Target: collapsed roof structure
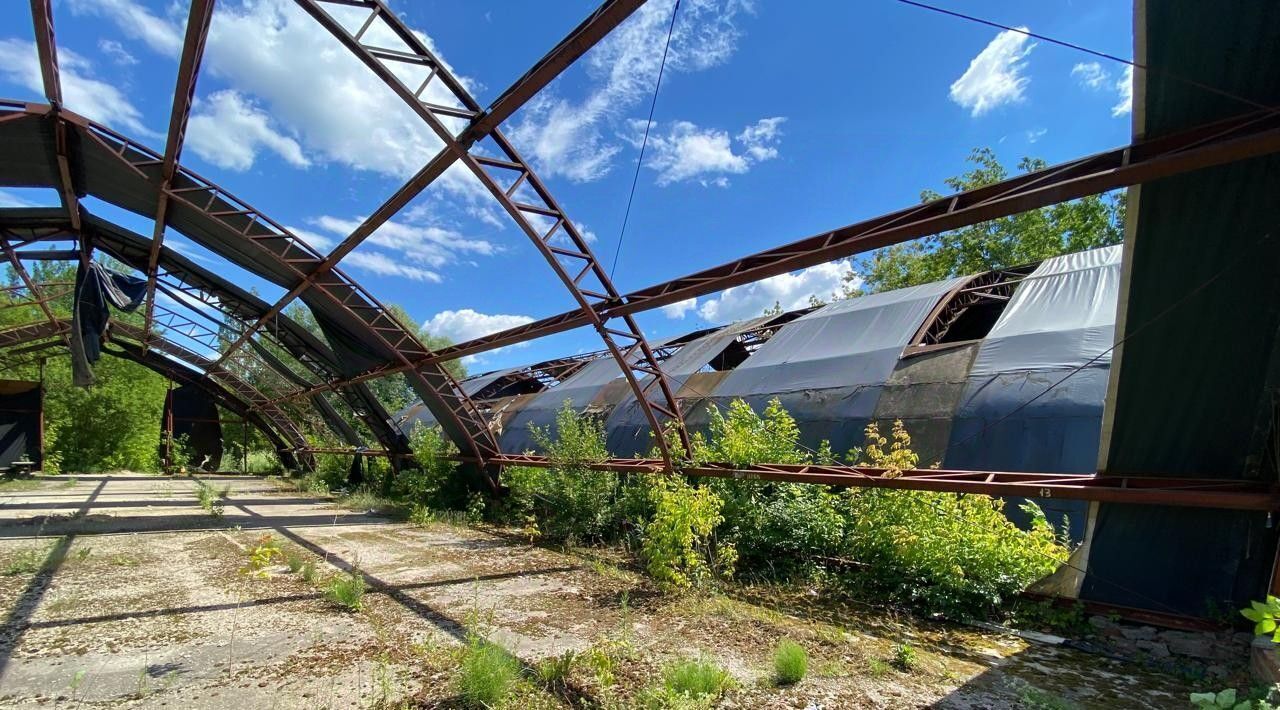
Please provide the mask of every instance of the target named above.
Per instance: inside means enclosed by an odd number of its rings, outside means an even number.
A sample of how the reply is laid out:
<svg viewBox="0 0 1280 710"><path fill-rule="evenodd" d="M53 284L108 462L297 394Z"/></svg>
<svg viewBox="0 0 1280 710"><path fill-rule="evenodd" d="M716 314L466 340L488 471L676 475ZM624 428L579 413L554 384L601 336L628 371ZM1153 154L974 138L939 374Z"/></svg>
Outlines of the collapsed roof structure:
<svg viewBox="0 0 1280 710"><path fill-rule="evenodd" d="M0 348L9 360L66 344L69 326L46 306L56 295L32 281L23 261L57 258L85 261L97 249L140 271L147 286L144 327L113 329L114 352L202 390L267 433L288 465L304 463L311 453L302 422L320 421L357 452L399 458L408 452L404 432L367 387L375 379L403 372L429 417L496 489L502 465L548 465L522 433L568 397L579 407L607 402L613 459L597 465L603 470L743 477L809 483L950 491L1081 501L1073 529L1129 591L1075 586L1099 600L1166 611L1193 612L1209 591L1218 599L1254 596L1273 579L1277 536L1266 522L1280 503L1274 486L1279 264L1268 200L1280 179L1279 89L1280 10L1244 2L1231 13L1192 2L1138 3L1133 144L858 222L626 294L619 292L568 214L498 127L520 107L635 10L643 0L608 0L486 108L381 0L295 0L413 111L443 144L438 154L331 251L322 251L180 161L214 2L192 0L164 148L159 151L79 115L63 103L50 0L32 0L46 103L0 100L0 186L56 188L60 209L0 209L0 245L32 302L44 306L44 320L0 333ZM575 309L446 348L430 350L338 264L456 162L474 175L532 243L575 301ZM633 314L819 263L1123 186L1132 188L1124 248L1073 255L1027 267L908 289L650 344ZM680 466L700 414L690 401L794 393L785 403L810 426L806 436L846 442L868 419L897 416L919 420L924 442L948 467L885 478L875 469L837 465ZM570 358L457 382L443 368L447 361L579 327L592 328L604 346L599 358ZM287 291L268 303L164 245L169 230ZM1211 581L1170 590L1149 567L1185 569L1184 549L1217 563ZM155 220L151 238L132 233L85 209L85 195ZM1104 536L1159 538L1142 580L1121 544L1103 544ZM306 303L324 337L317 337L284 314L291 302ZM34 248L59 240L76 242L71 252ZM1211 286L1226 281L1251 283L1253 293ZM641 457L663 427L676 435L656 438L657 458ZM781 393L774 376L783 369L794 387ZM1176 387L1187 397L1171 412L1169 389ZM259 373L251 385L238 372Z"/></svg>

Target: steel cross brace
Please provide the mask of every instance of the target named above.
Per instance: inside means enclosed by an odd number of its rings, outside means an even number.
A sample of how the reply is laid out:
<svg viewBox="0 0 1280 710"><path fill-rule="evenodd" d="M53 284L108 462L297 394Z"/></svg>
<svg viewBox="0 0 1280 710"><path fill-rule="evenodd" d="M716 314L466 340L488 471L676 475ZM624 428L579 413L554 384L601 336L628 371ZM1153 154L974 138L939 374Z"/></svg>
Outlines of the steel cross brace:
<svg viewBox="0 0 1280 710"><path fill-rule="evenodd" d="M435 133L452 157L435 159L425 170L433 180L453 159L465 164L530 239L573 296L587 322L592 325L615 360L642 409L669 471L674 467L662 415L675 429L681 447L680 458L690 455L690 443L680 415L679 404L658 361L632 316L622 315L614 327L597 310L620 300L619 294L582 235L531 168L496 127L488 136L503 156L473 155L470 150L474 136L468 135L466 123L457 131L449 127L460 119L473 121L483 112L479 104L419 38L379 0L341 0L340 5L364 7L370 12L358 31L349 31L324 8L334 0L295 0L384 81ZM376 23L393 33L408 51L371 45L362 39ZM424 92L436 85L441 85L456 105L443 105L423 99ZM384 208L347 240L356 243L373 230L389 210ZM393 68L418 68L424 78L416 88L409 86ZM416 187L413 180L405 189Z"/></svg>
<svg viewBox="0 0 1280 710"><path fill-rule="evenodd" d="M152 242L146 271L147 285L142 347L145 351L149 341L154 315L155 292L159 258L166 227L169 195L168 191L179 162L184 141L201 62L214 7L214 0L192 0L187 21L185 38L180 58L160 176L162 188L158 192Z"/></svg>

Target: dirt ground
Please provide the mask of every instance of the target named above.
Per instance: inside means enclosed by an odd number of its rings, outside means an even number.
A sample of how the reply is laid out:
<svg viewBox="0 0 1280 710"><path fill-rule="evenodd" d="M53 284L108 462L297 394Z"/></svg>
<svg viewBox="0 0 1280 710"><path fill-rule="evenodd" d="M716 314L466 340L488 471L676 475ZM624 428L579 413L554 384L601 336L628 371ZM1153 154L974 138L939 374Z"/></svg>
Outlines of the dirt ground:
<svg viewBox="0 0 1280 710"><path fill-rule="evenodd" d="M528 675L511 707L632 707L639 692L661 676L662 667L684 657L709 657L731 672L736 683L718 707L759 708L1113 708L1186 707L1189 688L1178 680L1099 656L964 627L897 620L878 612L825 606L815 599L744 590L736 596L662 596L638 576L585 553L563 553L525 544L515 536L440 523L420 527L338 507L333 501L286 490L278 480L207 476L209 485L230 488L220 519L200 508L192 479L116 474L17 481L0 486L0 705L11 707L319 708L460 706L456 685L459 650L469 630L501 646L528 666L573 651L576 659L566 681L547 686ZM783 637L797 640L810 652L810 674L794 687L776 688L769 677L772 651ZM245 573L249 551L268 533L287 551L316 563L313 580L275 564L262 575ZM370 584L363 611L347 612L324 598L326 579L357 566ZM896 647L906 642L918 650L918 664L906 672L891 664Z"/></svg>

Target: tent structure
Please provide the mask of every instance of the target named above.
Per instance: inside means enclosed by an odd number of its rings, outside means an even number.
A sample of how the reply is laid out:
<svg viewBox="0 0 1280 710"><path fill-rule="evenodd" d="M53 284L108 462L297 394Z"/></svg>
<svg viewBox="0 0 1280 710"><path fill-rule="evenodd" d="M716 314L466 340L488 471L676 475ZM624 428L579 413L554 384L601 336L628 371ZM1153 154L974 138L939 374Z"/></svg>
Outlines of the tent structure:
<svg viewBox="0 0 1280 710"><path fill-rule="evenodd" d="M408 106L438 139L440 150L333 249L321 251L239 197L181 164L182 148L215 2L191 1L164 146L156 149L77 114L64 102L49 1L32 2L44 102L0 100L0 186L54 188L62 199L58 209L0 209L0 246L22 285L14 290L42 308L42 320L0 332L0 354L10 363L69 343L70 325L48 306L62 294L32 280L25 262L110 255L146 280L142 325L110 327L106 353L131 358L201 391L265 431L288 465L303 465L317 451L305 434L323 426L350 451L405 460L405 420L430 420L496 491L503 465L550 465L529 447L528 424L544 422L565 399L606 416L612 459L595 465L603 470L745 477L806 483L983 493L1048 500L1105 564L1124 564L1124 539L1151 533L1170 543L1160 564L1176 562L1178 541L1209 527L1223 532L1201 548L1205 559L1230 549L1233 568L1209 572L1231 580L1230 595L1254 594L1273 577L1276 543L1263 521L1280 506L1275 484L1278 288L1276 240L1266 241L1280 140L1276 104L1280 10L1242 1L1234 12L1193 2L1137 3L1138 66L1171 67L1165 74L1138 73L1132 144L843 226L628 293L619 292L566 211L499 128L506 119L642 4L643 0L608 0L486 107L382 0L294 0L301 8ZM576 304L571 311L432 351L339 266L343 259L454 164L474 176L533 245ZM1124 246L863 298L650 344L633 317L638 313L812 265L1051 204L1130 186L1130 216ZM918 441L944 465L885 479L878 470L840 465L681 465L708 405L739 397L757 404L777 395L805 425L806 443L852 444L866 421L903 417L919 427ZM592 329L602 350L455 382L443 365L450 360L576 328ZM170 232L285 290L269 303L164 245ZM372 392L371 381L402 374L421 401L395 421ZM155 221L151 236L134 234L86 208L85 196ZM319 336L285 314L299 302L315 317ZM1193 589L1159 603L1188 611ZM1248 279L1251 293L1211 286ZM1150 603L1093 590L1117 604ZM1170 413L1169 389L1184 396Z"/></svg>

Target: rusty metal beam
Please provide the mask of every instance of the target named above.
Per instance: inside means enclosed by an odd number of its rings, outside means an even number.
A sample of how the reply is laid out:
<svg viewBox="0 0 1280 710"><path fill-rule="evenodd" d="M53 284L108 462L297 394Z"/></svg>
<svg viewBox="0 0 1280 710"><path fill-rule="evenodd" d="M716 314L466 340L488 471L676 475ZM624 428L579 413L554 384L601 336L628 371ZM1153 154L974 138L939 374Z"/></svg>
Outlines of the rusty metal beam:
<svg viewBox="0 0 1280 710"><path fill-rule="evenodd" d="M50 0L30 0L37 52L45 96L54 106L61 106L63 100L60 81L60 75L51 5Z"/></svg>
<svg viewBox="0 0 1280 710"><path fill-rule="evenodd" d="M601 305L598 310L602 317L634 314L810 266L934 234L1099 193L1280 151L1280 116L1270 112L1258 112L1203 126L1180 134L1134 144L1023 175L982 188L959 193L843 227L715 267L623 295L614 302ZM460 358L588 325L590 321L578 311L569 311L438 350L420 364Z"/></svg>
<svg viewBox="0 0 1280 710"><path fill-rule="evenodd" d="M458 138L465 143L486 136L601 40L642 5L646 0L607 0L486 108Z"/></svg>
<svg viewBox="0 0 1280 710"><path fill-rule="evenodd" d="M1266 484L1236 480L1151 477L1112 477L1093 474L1069 474L926 469L915 469L898 472L880 468L842 465L790 464L759 464L744 466L714 463L700 463L680 470L681 475L814 484L846 488L877 488L1037 498L1052 498L1146 505L1164 505L1271 512L1280 510L1280 488ZM662 470L664 462L658 459L610 459L586 465L593 470L638 474L654 474ZM491 464L548 468L556 464L545 456L505 454L489 460Z"/></svg>
<svg viewBox="0 0 1280 710"><path fill-rule="evenodd" d="M477 102L422 40L379 0L341 0L341 4L370 10L360 30L352 33L323 8L336 0L295 0L397 94L433 131L449 151L470 170L529 238L574 299L616 362L655 436L654 441L671 471L675 462L665 433L670 427L678 437L681 458L691 455L691 446L674 393L642 331L630 315L601 316L597 308L620 298L607 272L602 268L582 234L533 170L498 129L488 135L499 155L471 155L470 144L462 140L466 127L454 128L459 117L473 120L482 112ZM366 30L379 21L410 51L391 50L363 41ZM426 78L414 89L395 69L409 65L426 69ZM436 104L422 97L433 81L460 107Z"/></svg>
<svg viewBox="0 0 1280 710"><path fill-rule="evenodd" d="M464 148L489 135L506 119L643 4L644 0L609 0L584 21L484 111L473 109L474 117L457 140ZM281 297L259 321L247 328L227 352L233 352L243 346L250 337L307 290L445 172L463 154L447 144L431 161L413 176L330 252L305 279ZM363 29L391 10L378 2L339 2L345 5L355 5L372 11ZM328 16L317 4L298 0L298 4L318 19ZM453 81L447 74L439 80ZM462 90L461 84L454 83L457 89Z"/></svg>
<svg viewBox="0 0 1280 710"><path fill-rule="evenodd" d="M70 148L67 128L60 115L63 99L53 19L50 0L30 0L38 58L41 71L44 93L51 105L50 120L54 121L56 159L60 178L60 197L75 230L80 230L80 220L78 194L72 177Z"/></svg>
<svg viewBox="0 0 1280 710"><path fill-rule="evenodd" d="M8 235L0 230L0 248L4 253L11 267L17 274L50 324L57 325L59 319L53 312L49 305L49 299L44 293L41 287L32 278L8 240ZM69 348L71 344L70 338L65 332L60 336Z"/></svg>
<svg viewBox="0 0 1280 710"><path fill-rule="evenodd" d="M153 235L146 273L147 284L142 346L145 350L150 339L154 316L155 292L159 258L166 228L169 190L180 159L206 41L214 7L214 0L192 0L189 11L184 42L176 80L161 171L161 188L158 192Z"/></svg>

